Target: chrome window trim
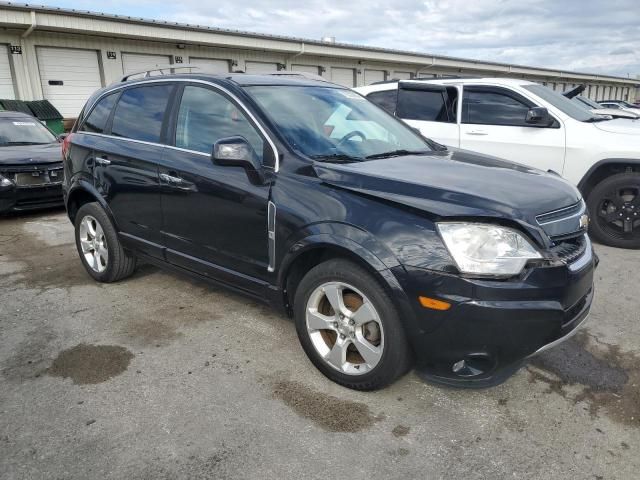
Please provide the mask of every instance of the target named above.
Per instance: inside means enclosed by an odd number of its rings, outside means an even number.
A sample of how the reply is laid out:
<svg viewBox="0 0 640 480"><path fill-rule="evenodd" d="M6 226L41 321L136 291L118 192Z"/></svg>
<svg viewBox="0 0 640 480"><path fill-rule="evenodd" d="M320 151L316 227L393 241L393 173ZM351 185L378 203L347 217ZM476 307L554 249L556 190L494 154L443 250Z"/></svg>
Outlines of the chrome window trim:
<svg viewBox="0 0 640 480"><path fill-rule="evenodd" d="M81 131L75 133L80 134L109 138L148 145L153 146L172 149L199 155L206 157L211 157L211 155L203 152L191 150L179 147L158 143L150 142L134 139L107 134L92 132L87 132Z"/></svg>
<svg viewBox="0 0 640 480"><path fill-rule="evenodd" d="M276 173L279 171L280 162L279 153L275 144L262 125L238 97L225 88L213 82L197 79L164 79L146 79L115 86L104 92L91 104L87 114L82 120L81 128L85 121L91 113L96 104L105 97L120 90L128 88L132 86L140 86L148 84L177 82L201 84L213 87L227 95L241 107L261 133L273 151L276 166L272 167L266 165L262 165L267 168L273 168ZM210 154L195 151L169 145L132 139L110 135L88 132L77 130L76 133L95 135L131 141L149 145L160 146L166 147L210 157Z"/></svg>

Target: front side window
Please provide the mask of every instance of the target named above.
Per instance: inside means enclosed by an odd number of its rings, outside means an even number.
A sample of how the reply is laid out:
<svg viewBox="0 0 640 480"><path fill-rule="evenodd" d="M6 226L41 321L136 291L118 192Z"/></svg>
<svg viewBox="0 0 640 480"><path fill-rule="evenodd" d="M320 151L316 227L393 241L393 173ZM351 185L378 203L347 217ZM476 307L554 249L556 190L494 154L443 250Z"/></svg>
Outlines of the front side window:
<svg viewBox="0 0 640 480"><path fill-rule="evenodd" d="M463 96L463 123L474 124L512 126L529 126L526 122L526 116L531 106L523 101L505 93L494 91L475 90L470 88L465 88Z"/></svg>
<svg viewBox="0 0 640 480"><path fill-rule="evenodd" d="M264 141L256 129L249 121L243 112L229 99L220 93L206 88L191 86L186 86L182 96L177 120L175 146L186 149L210 154L214 143L221 139L236 136L240 136L246 139L253 149L257 157L262 161L263 155Z"/></svg>
<svg viewBox="0 0 640 480"><path fill-rule="evenodd" d="M394 114L396 110L398 93L397 88L392 90L373 92L367 95L367 100L368 99L391 114Z"/></svg>
<svg viewBox="0 0 640 480"><path fill-rule="evenodd" d="M525 89L561 111L576 120L584 122L589 121L594 117L587 109L581 108L569 99L561 94L557 93L542 85L538 84L527 84L522 86Z"/></svg>
<svg viewBox="0 0 640 480"><path fill-rule="evenodd" d="M84 132L103 133L106 127L107 122L112 110L118 95L116 92L105 97L99 101L88 116L80 130Z"/></svg>
<svg viewBox="0 0 640 480"><path fill-rule="evenodd" d="M311 158L324 159L329 156L336 161L350 161L363 160L370 156L388 155L399 150L418 151L431 151L429 143L405 124L360 95L350 90L323 86L251 86L244 88L255 100L292 148Z"/></svg>
<svg viewBox="0 0 640 480"><path fill-rule="evenodd" d="M43 125L37 119L28 117L16 116L17 117L0 118L0 147L16 145L34 145L52 143L56 141L55 136Z"/></svg>
<svg viewBox="0 0 640 480"><path fill-rule="evenodd" d="M450 116L448 105L448 93L444 90L436 90L410 89L402 88L399 92L396 113L399 118L410 120L428 121L449 123L450 122L455 122L455 114Z"/></svg>
<svg viewBox="0 0 640 480"><path fill-rule="evenodd" d="M111 134L120 137L155 143L160 143L163 120L173 85L157 85L131 88L123 92L117 104L112 124Z"/></svg>

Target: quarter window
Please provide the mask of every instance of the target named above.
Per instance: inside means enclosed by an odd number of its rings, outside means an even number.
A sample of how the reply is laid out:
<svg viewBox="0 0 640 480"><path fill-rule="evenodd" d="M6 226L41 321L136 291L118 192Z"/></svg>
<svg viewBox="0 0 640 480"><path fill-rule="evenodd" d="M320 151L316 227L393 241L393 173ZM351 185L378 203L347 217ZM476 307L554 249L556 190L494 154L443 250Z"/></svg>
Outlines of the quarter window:
<svg viewBox="0 0 640 480"><path fill-rule="evenodd" d="M90 113L80 130L86 132L103 133L106 127L107 122L117 98L117 93L115 93L107 96L100 100Z"/></svg>
<svg viewBox="0 0 640 480"><path fill-rule="evenodd" d="M381 91L370 93L367 97L370 101L377 105L391 114L395 114L397 103L398 92L395 88L394 90Z"/></svg>
<svg viewBox="0 0 640 480"><path fill-rule="evenodd" d="M117 104L112 125L111 133L116 136L155 143L160 143L163 120L172 89L172 85L158 85L132 88L124 91Z"/></svg>
<svg viewBox="0 0 640 480"><path fill-rule="evenodd" d="M463 123L508 126L529 126L526 122L526 116L530 106L512 96L492 91L477 91L465 89L463 97Z"/></svg>
<svg viewBox="0 0 640 480"><path fill-rule="evenodd" d="M262 161L264 144L263 139L239 108L226 97L215 91L200 87L186 86L183 93L178 114L176 129L175 147L206 153L211 153L213 144L224 137L241 136L245 138L252 147L258 158Z"/></svg>

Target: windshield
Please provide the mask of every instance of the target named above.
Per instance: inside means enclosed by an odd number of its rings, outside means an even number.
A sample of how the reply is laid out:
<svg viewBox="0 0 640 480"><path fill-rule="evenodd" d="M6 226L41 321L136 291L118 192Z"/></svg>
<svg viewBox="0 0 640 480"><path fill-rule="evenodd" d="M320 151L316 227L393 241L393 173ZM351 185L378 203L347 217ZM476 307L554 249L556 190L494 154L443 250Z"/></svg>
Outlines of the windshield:
<svg viewBox="0 0 640 480"><path fill-rule="evenodd" d="M592 120L593 115L586 106L581 106L569 99L545 86L538 84L533 84L529 85L523 85L524 88L552 105L563 112L576 120L584 122Z"/></svg>
<svg viewBox="0 0 640 480"><path fill-rule="evenodd" d="M26 117L14 117L12 118L0 118L0 146L23 145L46 144L56 142L55 136L37 120Z"/></svg>
<svg viewBox="0 0 640 480"><path fill-rule="evenodd" d="M572 99L573 100L579 104L584 104L593 109L602 109L603 107L599 104L592 100L586 97L581 96L577 96Z"/></svg>
<svg viewBox="0 0 640 480"><path fill-rule="evenodd" d="M394 117L353 91L339 88L314 86L253 86L245 88L272 120L292 147L309 157L322 160L345 161L365 160L369 157L389 157L412 153L424 153L432 150L428 142Z"/></svg>
<svg viewBox="0 0 640 480"><path fill-rule="evenodd" d="M625 101L619 101L618 103L622 104L624 107L629 108L638 108L637 106Z"/></svg>

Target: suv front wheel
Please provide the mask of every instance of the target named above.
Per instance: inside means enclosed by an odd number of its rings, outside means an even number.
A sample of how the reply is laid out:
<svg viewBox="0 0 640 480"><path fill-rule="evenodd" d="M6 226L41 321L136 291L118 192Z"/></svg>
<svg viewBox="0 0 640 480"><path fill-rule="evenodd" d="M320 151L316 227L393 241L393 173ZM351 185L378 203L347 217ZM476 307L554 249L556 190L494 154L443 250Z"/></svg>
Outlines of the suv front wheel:
<svg viewBox="0 0 640 480"><path fill-rule="evenodd" d="M596 185L588 195L587 203L592 219L590 233L593 238L603 244L611 246L623 248L640 249L640 172L627 172L610 176Z"/></svg>
<svg viewBox="0 0 640 480"><path fill-rule="evenodd" d="M77 249L83 264L88 273L97 281L107 283L115 282L131 275L135 271L136 259L130 253L124 250L118 238L116 230L103 208L98 203L94 202L83 205L78 211L75 218L75 236Z"/></svg>
<svg viewBox="0 0 640 480"><path fill-rule="evenodd" d="M323 374L338 384L357 390L375 390L388 385L405 373L410 365L411 353L396 308L386 291L372 275L360 266L346 260L336 259L322 263L310 270L297 287L294 303L294 314L298 337L308 357Z"/></svg>

